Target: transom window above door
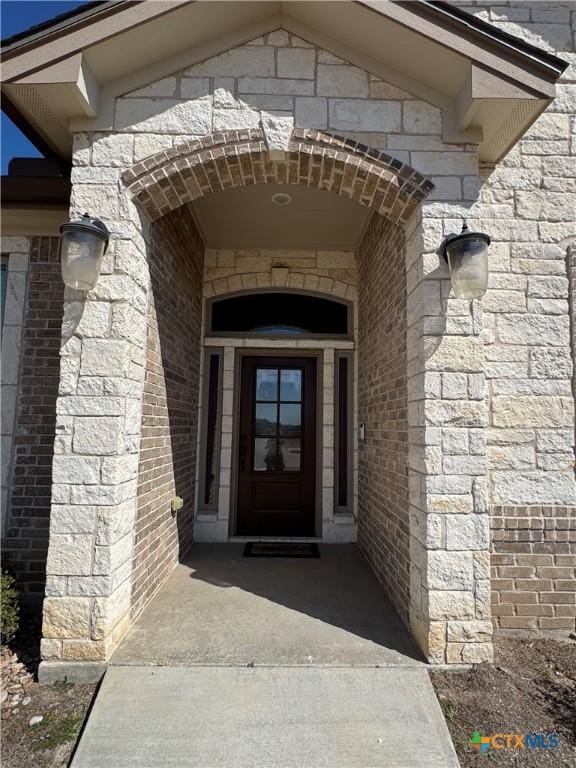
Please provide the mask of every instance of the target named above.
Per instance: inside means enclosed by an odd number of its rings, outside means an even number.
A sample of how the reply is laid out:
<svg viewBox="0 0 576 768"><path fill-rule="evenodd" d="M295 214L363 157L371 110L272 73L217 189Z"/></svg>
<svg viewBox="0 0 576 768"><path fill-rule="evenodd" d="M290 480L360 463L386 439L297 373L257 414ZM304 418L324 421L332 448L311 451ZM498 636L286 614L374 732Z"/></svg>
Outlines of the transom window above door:
<svg viewBox="0 0 576 768"><path fill-rule="evenodd" d="M234 336L313 337L348 337L351 332L351 306L346 302L295 292L259 292L209 300L207 315L209 322L209 334L219 336Z"/></svg>

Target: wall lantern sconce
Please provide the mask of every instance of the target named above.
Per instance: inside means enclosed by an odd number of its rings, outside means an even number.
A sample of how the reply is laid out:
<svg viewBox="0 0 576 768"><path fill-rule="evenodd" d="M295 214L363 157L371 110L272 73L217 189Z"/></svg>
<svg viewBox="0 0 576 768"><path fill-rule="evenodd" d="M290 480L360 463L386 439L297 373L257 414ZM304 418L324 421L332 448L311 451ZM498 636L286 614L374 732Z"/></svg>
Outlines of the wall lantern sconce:
<svg viewBox="0 0 576 768"><path fill-rule="evenodd" d="M109 231L103 222L85 213L80 219L60 225L61 241L61 263L62 275L65 285L77 290L88 291L94 288L99 277L102 259L109 243Z"/></svg>
<svg viewBox="0 0 576 768"><path fill-rule="evenodd" d="M488 274L488 247L491 241L489 236L483 233L470 231L465 221L464 221L461 233L448 235L441 248L442 255L448 264L451 282L456 298L471 299L482 297L487 290Z"/></svg>

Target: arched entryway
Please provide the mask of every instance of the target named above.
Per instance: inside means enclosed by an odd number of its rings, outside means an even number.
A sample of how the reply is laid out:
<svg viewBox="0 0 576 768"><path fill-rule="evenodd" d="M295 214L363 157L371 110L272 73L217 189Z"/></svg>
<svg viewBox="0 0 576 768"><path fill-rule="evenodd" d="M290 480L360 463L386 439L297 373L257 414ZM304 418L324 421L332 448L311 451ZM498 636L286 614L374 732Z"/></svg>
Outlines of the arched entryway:
<svg viewBox="0 0 576 768"><path fill-rule="evenodd" d="M219 133L186 143L143 160L123 173L122 210L127 218L119 227L114 261L122 281L116 300L124 299L122 349L116 342L112 352L124 355L132 381L123 413L113 424L123 431L105 459L107 508L97 543L99 562L110 586L109 594L97 597L98 624L86 640L94 660L107 658L118 639L161 587L194 537L223 542L239 534L237 515L238 467L241 460L241 413L243 360L250 357L254 382L258 376L258 357L267 357L266 370L274 371L280 388L284 370L292 380L315 360L315 399L316 465L315 527L306 532L319 541L357 541L405 624L414 607L410 584L412 565L409 505L408 379L410 368L408 321L409 270L417 270L414 244L407 248L420 201L434 188L430 181L390 156L348 139L296 128L279 141L264 128ZM225 238L212 248L201 233L208 216L198 203L208 199L222 202L223 214L253 189L286 190L297 200L299 194L342 202L337 214L357 226L355 242L341 251L319 237L313 251L289 246L263 248L254 240L235 249ZM207 313L214 297L271 291L330 297L352 307L348 334L294 339L282 345L269 333L256 338L210 334ZM48 620L45 625L45 647L55 654L66 645L72 655L79 643L64 637ZM282 406L304 406L304 401L285 401L276 396L276 453L281 439L300 440L302 435L280 435ZM203 476L213 475L218 499L206 495L204 508L199 502ZM45 616L59 611L61 596L52 593L46 601ZM63 536L51 538L52 560L68 545ZM81 376L94 343L92 339L78 353ZM113 372L102 380L103 391L119 391ZM206 455L219 455L219 465L206 472ZM209 231L229 232L224 214L220 226ZM74 598L73 610L82 609L83 597ZM347 491L337 482L344 474L348 480ZM302 229L286 227L284 238ZM352 209L367 212L355 219ZM348 443L338 448L346 430ZM334 235L326 225L321 236Z"/></svg>

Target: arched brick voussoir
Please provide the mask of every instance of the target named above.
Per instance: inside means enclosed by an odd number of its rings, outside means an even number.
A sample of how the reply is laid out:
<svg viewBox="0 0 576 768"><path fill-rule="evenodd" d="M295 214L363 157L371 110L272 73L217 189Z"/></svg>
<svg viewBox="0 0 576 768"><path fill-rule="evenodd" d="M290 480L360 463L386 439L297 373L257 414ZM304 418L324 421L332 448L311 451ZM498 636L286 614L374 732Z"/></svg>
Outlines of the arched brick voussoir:
<svg viewBox="0 0 576 768"><path fill-rule="evenodd" d="M195 199L229 189L264 183L305 185L341 195L368 207L396 223L406 223L416 207L434 187L431 181L410 167L384 153L352 140L309 129L294 129L285 149L269 149L261 128L214 133L158 153L135 164L123 174L122 179L137 204L154 220Z"/></svg>

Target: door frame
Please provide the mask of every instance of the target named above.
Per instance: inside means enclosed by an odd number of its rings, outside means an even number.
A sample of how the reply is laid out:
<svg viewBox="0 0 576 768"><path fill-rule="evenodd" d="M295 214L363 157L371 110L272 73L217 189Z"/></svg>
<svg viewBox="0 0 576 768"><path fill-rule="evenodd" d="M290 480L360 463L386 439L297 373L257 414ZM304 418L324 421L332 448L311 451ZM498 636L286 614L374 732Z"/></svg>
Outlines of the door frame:
<svg viewBox="0 0 576 768"><path fill-rule="evenodd" d="M323 373L324 351L304 348L287 348L271 346L267 348L236 348L234 362L233 430L231 451L230 500L230 517L229 538L239 540L320 540L322 536L322 468L323 446L322 442L323 432ZM244 357L259 357L308 357L316 359L316 462L315 495L315 532L313 537L253 536L236 536L238 481L238 458L240 423L240 401L242 362Z"/></svg>

